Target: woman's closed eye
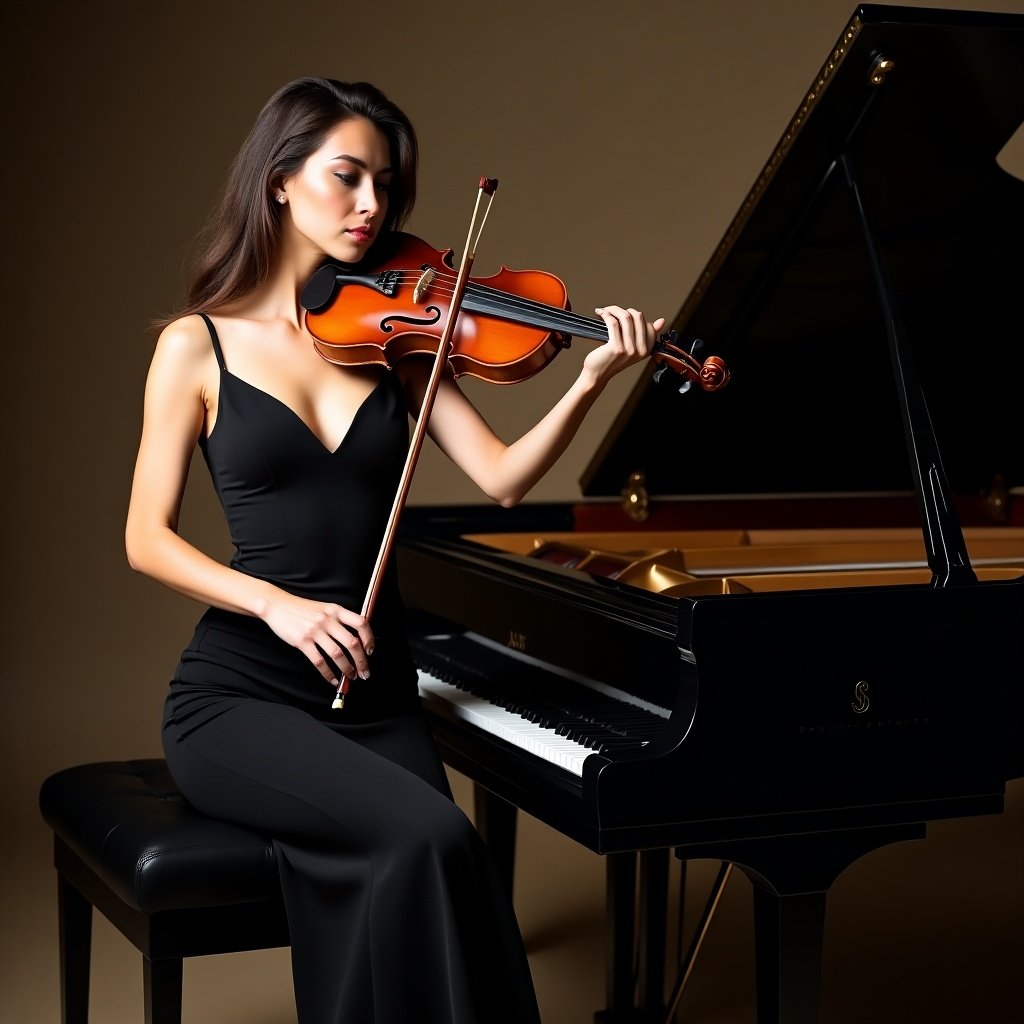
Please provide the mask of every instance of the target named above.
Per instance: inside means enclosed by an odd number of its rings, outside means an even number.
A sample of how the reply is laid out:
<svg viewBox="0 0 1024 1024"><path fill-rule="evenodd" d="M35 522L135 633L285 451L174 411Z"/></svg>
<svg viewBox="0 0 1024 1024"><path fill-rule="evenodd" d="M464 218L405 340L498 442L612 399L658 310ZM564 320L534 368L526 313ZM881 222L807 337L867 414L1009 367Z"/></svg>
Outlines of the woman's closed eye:
<svg viewBox="0 0 1024 1024"><path fill-rule="evenodd" d="M358 186L360 179L359 175L347 172L335 172L335 177L348 187L354 187ZM389 193L391 186L391 180L376 180L374 184L375 191L385 195Z"/></svg>

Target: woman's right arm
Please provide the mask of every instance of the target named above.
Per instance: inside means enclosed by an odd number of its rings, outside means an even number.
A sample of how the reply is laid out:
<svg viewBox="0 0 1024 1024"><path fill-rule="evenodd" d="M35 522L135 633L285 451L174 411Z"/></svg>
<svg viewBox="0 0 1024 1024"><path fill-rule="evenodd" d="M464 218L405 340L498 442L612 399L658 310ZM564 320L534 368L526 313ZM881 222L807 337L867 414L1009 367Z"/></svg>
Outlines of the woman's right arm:
<svg viewBox="0 0 1024 1024"><path fill-rule="evenodd" d="M364 648L372 649L372 634L365 618L340 606L308 600L288 593L271 584L225 566L198 550L178 534L179 515L190 461L205 418L208 394L216 385L219 373L205 324L197 315L179 319L166 327L158 340L146 384L142 435L135 469L125 534L127 556L131 567L200 602L263 619L279 637L302 651L330 683L337 681L322 654L327 654L348 675L351 671L369 673Z"/></svg>

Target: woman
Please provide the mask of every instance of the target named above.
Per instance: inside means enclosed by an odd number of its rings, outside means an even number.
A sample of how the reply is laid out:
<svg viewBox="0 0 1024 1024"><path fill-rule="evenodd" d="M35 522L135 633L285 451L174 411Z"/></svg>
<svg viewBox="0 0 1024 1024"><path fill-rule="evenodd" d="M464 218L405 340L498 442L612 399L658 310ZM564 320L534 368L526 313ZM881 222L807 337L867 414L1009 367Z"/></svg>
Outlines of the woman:
<svg viewBox="0 0 1024 1024"><path fill-rule="evenodd" d="M394 369L339 367L318 357L304 328L300 289L324 258L372 265L375 248L407 218L415 193L416 139L407 118L372 86L309 78L286 85L267 103L236 159L185 309L160 334L147 381L144 422L126 529L126 547L132 567L209 606L182 657L167 697L163 737L169 767L186 798L203 812L257 829L273 837L289 919L297 1007L301 1024L385 1022L531 1022L539 1017L515 918L476 833L454 802L420 709L393 566L388 568L371 624L358 614L406 454L409 410L419 409L430 360L405 360ZM559 457L609 377L648 354L663 321L648 324L636 310L600 309L612 340L588 354L578 380L538 425L509 447L496 437L449 377L441 385L429 425L432 439L496 502L514 505ZM197 442L205 455L237 548L229 567L210 559L177 534L178 516L192 451ZM343 675L354 684L344 712L331 711L332 690Z"/></svg>

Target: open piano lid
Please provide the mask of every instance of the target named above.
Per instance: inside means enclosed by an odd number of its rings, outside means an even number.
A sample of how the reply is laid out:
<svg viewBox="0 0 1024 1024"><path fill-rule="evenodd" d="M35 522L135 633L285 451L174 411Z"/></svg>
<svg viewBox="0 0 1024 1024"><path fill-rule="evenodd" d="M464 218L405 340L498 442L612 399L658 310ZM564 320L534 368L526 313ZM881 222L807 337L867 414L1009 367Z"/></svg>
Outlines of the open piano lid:
<svg viewBox="0 0 1024 1024"><path fill-rule="evenodd" d="M721 354L733 373L728 388L708 395L695 387L684 395L644 374L580 480L586 495L618 495L632 472L644 471L648 493L660 495L794 494L908 491L914 486L887 340L886 322L856 206L836 159L845 151L854 165L865 210L879 244L930 412L947 478L955 494L985 493L1000 473L1008 487L1024 485L1024 413L1020 402L1024 370L1024 183L1001 169L995 159L1024 119L1024 16L865 5L858 8L674 322L682 342L704 339L702 355ZM880 58L894 63L877 84L870 80Z"/></svg>

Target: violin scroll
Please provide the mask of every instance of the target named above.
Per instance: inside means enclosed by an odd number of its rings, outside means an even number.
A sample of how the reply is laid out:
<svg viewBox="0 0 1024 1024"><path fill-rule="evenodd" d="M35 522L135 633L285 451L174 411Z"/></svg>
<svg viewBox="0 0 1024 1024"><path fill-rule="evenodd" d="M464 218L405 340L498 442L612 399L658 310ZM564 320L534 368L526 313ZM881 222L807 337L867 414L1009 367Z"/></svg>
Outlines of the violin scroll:
<svg viewBox="0 0 1024 1024"><path fill-rule="evenodd" d="M708 356L702 363L694 355L704 346L701 339L694 339L689 352L679 344L677 332L671 331L656 342L651 358L660 364L654 375L656 381L664 380L664 372L668 369L683 380L677 387L678 391L685 394L695 382L705 391L713 392L725 387L731 376L724 359L715 355Z"/></svg>

